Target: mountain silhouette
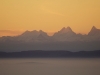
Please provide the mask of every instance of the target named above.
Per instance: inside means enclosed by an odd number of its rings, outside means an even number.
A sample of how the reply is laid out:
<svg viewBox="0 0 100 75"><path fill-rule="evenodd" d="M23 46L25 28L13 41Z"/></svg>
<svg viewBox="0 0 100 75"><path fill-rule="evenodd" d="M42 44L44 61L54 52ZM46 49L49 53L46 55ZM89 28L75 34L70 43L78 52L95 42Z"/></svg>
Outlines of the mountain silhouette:
<svg viewBox="0 0 100 75"><path fill-rule="evenodd" d="M43 30L38 31L34 30L35 31L26 31L22 34L17 37L20 41L23 40L25 42L29 42L38 41L39 38L43 39L44 37L44 40L49 37L46 32L42 31Z"/></svg>
<svg viewBox="0 0 100 75"><path fill-rule="evenodd" d="M94 25L91 30L88 34L88 35L93 36L100 36L100 29L97 29Z"/></svg>
<svg viewBox="0 0 100 75"><path fill-rule="evenodd" d="M90 51L81 51L77 52L63 51L65 50L60 51L58 50L54 51L50 50L52 51L48 50L50 51L40 50L36 50L32 51L28 51L14 52L0 52L0 58L100 58L100 50Z"/></svg>
<svg viewBox="0 0 100 75"><path fill-rule="evenodd" d="M64 26L62 29L54 34L53 37L54 38L59 41L68 41L70 37L70 41L71 40L73 40L71 38L76 37L76 33L72 31L73 30L69 27L65 28Z"/></svg>
<svg viewBox="0 0 100 75"><path fill-rule="evenodd" d="M66 28L64 27L59 31L53 34L55 35L51 36L48 36L47 33L41 30L39 31L35 30L31 31L26 31L20 35L16 36L13 37L9 36L0 37L0 51L19 51L34 50L61 50L76 51L83 51L81 50L85 51L100 50L100 29L98 29L94 26L93 26L89 33L87 35L77 34L69 27Z"/></svg>
<svg viewBox="0 0 100 75"><path fill-rule="evenodd" d="M70 35L75 35L76 33L72 31L73 30L69 27L65 28L66 27L63 28L59 31L54 34L54 36L60 36L64 34L65 35L72 36Z"/></svg>

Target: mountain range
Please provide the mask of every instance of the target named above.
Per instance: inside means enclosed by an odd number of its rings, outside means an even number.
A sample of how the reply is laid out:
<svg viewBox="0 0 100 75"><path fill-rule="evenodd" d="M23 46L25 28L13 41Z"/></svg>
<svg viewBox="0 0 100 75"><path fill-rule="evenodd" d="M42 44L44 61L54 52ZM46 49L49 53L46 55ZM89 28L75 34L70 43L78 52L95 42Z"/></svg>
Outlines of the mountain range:
<svg viewBox="0 0 100 75"><path fill-rule="evenodd" d="M59 31L53 34L55 35L51 36L48 36L47 33L41 30L39 31L34 30L32 31L26 31L20 35L12 37L10 36L6 36L0 37L0 51L5 51L9 52L10 51L19 51L34 50L62 50L75 51L79 51L83 50L87 51L90 50L88 51L93 50L100 50L100 29L98 29L94 26L93 26L89 33L87 35L77 34L69 27L66 28L64 27Z"/></svg>

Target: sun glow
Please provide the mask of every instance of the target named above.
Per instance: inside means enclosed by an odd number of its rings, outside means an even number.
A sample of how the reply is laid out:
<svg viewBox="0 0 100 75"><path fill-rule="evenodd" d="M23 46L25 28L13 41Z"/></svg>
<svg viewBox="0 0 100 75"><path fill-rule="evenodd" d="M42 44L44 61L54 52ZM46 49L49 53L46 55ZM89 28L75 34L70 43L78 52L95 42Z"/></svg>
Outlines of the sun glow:
<svg viewBox="0 0 100 75"><path fill-rule="evenodd" d="M95 26L100 29L100 0L83 0L85 1L77 0L44 0L26 0L22 1L24 0L0 0L0 30L8 30L15 31L24 30L22 31L31 30L42 30L49 33L53 32L57 32L59 30L63 27L65 27L70 26L76 33L80 33L87 34L90 30L92 26ZM18 33L19 35L19 32Z"/></svg>

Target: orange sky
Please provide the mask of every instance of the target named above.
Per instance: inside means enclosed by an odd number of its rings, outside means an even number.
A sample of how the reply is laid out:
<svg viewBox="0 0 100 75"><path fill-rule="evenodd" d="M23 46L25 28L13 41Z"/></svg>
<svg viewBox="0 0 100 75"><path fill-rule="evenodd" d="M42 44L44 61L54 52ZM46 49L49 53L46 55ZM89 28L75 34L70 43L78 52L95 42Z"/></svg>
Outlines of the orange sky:
<svg viewBox="0 0 100 75"><path fill-rule="evenodd" d="M22 33L22 31L29 30L40 30L40 29L51 34L53 32L55 32L59 30L63 27L65 27L69 26L77 33L88 33L93 25L100 29L100 0L0 0L0 29L1 31L4 30L6 31L7 30L13 31L13 34L11 32L11 34L9 33L9 35L15 35ZM4 35L3 31L2 34L0 31L0 36ZM5 32L5 35L8 35L8 33ZM14 33L15 32L17 33Z"/></svg>

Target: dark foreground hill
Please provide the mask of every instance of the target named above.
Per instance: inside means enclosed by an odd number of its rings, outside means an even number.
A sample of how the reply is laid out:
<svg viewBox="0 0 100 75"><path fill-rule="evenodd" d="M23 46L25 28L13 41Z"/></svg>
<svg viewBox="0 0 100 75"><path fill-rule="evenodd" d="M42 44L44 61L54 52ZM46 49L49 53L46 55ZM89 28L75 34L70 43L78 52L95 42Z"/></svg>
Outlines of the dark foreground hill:
<svg viewBox="0 0 100 75"><path fill-rule="evenodd" d="M64 51L60 51L62 50L58 51L57 50L55 51L47 51L39 50L35 50L33 51L29 51L15 52L7 52L9 53L5 52L0 52L0 58L69 58L70 57L75 58L73 57L77 58L75 57L80 58L99 58L100 56L100 50L92 51L82 51L76 52Z"/></svg>

